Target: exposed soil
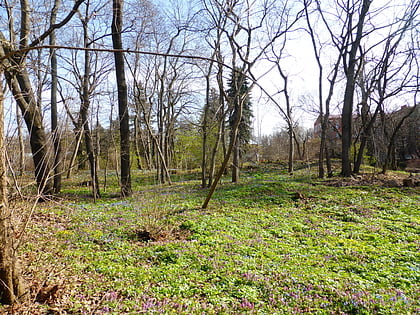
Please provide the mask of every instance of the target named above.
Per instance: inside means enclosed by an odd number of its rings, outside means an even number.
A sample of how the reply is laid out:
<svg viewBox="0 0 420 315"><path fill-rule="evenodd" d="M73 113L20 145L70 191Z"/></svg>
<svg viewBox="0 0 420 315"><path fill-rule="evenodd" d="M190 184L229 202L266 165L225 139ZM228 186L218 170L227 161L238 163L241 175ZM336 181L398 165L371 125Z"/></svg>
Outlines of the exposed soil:
<svg viewBox="0 0 420 315"><path fill-rule="evenodd" d="M341 177L327 180L323 183L328 186L340 187L353 186L371 186L394 187L420 187L420 173L415 173L407 174L401 173L377 174L373 174L360 174L352 176L348 178Z"/></svg>
<svg viewBox="0 0 420 315"><path fill-rule="evenodd" d="M154 229L150 231L146 229L136 231L135 235L133 239L140 242L162 242L179 241L183 241L188 239L191 234L190 230L179 228L173 228L171 229Z"/></svg>

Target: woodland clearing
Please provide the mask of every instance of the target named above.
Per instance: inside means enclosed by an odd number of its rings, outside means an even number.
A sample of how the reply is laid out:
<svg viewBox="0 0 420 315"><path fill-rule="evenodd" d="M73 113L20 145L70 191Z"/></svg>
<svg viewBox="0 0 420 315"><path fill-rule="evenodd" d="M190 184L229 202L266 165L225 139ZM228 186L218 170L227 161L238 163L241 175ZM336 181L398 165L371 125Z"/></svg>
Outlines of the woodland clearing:
<svg viewBox="0 0 420 315"><path fill-rule="evenodd" d="M268 165L253 168L244 173L239 184L233 184L224 179L208 209L202 210L201 205L207 190L199 188L199 173L177 174L172 185L153 185L153 175L136 173L133 180L135 193L129 199L116 198L117 185L108 187L104 196L95 203L88 196L90 187L80 187L74 182L66 183L59 199L39 204L34 210L21 239L20 252L25 277L31 286L32 303L0 309L2 313L27 314L140 314L144 313L175 314L291 314L300 313L323 314L414 314L420 311L420 244L419 187L385 187L376 181L348 184L337 187L327 180L316 180L305 168L290 177L282 166ZM12 204L16 218L16 232L20 230L31 212L30 199L24 202L15 200ZM392 172L393 178L409 174Z"/></svg>

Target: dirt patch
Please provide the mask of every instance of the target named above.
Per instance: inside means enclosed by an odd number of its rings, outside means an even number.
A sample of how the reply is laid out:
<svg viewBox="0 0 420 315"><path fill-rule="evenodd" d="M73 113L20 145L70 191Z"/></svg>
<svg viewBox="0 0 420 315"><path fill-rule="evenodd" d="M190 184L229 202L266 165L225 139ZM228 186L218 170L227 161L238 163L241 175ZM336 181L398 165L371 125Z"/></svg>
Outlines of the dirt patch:
<svg viewBox="0 0 420 315"><path fill-rule="evenodd" d="M180 228L160 229L148 228L150 229L143 229L136 231L134 235L131 238L136 241L148 243L146 242L168 242L173 241L186 240L190 237L191 233L189 230Z"/></svg>
<svg viewBox="0 0 420 315"><path fill-rule="evenodd" d="M420 187L420 174L412 174L408 175L400 174L361 174L345 178L341 178L328 180L324 182L325 185L330 186L336 187L357 186L369 186L396 187Z"/></svg>
<svg viewBox="0 0 420 315"><path fill-rule="evenodd" d="M412 159L408 161L407 160L406 171L410 173L415 173L419 174L420 172L420 158L416 158L418 159Z"/></svg>

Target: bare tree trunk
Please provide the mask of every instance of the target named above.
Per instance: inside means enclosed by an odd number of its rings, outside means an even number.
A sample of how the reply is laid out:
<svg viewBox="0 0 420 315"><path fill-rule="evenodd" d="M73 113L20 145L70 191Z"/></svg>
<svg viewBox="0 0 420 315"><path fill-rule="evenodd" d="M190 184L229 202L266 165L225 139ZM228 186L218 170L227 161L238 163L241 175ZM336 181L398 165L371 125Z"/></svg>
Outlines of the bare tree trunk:
<svg viewBox="0 0 420 315"><path fill-rule="evenodd" d="M83 129L83 133L85 137L85 142L86 150L88 157L92 182L92 193L95 200L100 197L99 183L97 171L97 160L95 156L93 145L92 136L88 120L88 113L90 105L89 96L87 85L88 84L87 79L86 72L85 74L86 80L85 80L83 88L82 104L80 112ZM86 54L90 54L87 51Z"/></svg>
<svg viewBox="0 0 420 315"><path fill-rule="evenodd" d="M201 187L203 188L207 187L207 144L207 134L208 130L207 126L208 108L207 109L208 104L205 104L206 107L204 111L204 116L202 124L202 153L201 160L202 158L201 165Z"/></svg>
<svg viewBox="0 0 420 315"><path fill-rule="evenodd" d="M93 146L92 135L89 125L88 117L90 104L89 78L91 73L90 60L90 52L86 50L84 53L84 72L82 86L81 103L80 116L81 122L80 124L82 128L85 139L86 150L88 157L92 182L92 192L94 200L100 197L100 193L98 176L97 171L97 161L94 150ZM88 48L88 41L87 16L86 20L82 20L84 36L84 47ZM85 11L88 12L88 5Z"/></svg>
<svg viewBox="0 0 420 315"><path fill-rule="evenodd" d="M332 178L333 174L332 164L330 151L330 146L328 142L329 141L326 141L325 146L325 157L327 169L327 176Z"/></svg>
<svg viewBox="0 0 420 315"><path fill-rule="evenodd" d="M144 120L149 136L151 140L151 144L148 139L148 141L150 148L148 151L156 150L158 154L156 154L156 162L157 180L160 181L162 177L167 178L169 186L172 184L170 177L169 171L167 165L165 161L164 154L161 149L159 142L161 139L154 135L150 120L145 118ZM141 108L144 113L146 113L145 105L142 103L140 103ZM150 161L152 160L153 154L150 157Z"/></svg>
<svg viewBox="0 0 420 315"><path fill-rule="evenodd" d="M4 118L3 87L0 85L0 217L2 218L0 221L0 304L12 304L19 300L23 300L27 298L27 289L23 281L14 248L13 241L14 236L12 227L11 218L12 214L8 206L7 181L6 152L4 140Z"/></svg>
<svg viewBox="0 0 420 315"><path fill-rule="evenodd" d="M42 121L42 116L38 106L36 104L34 95L31 92L28 73L24 70L22 70L18 73L13 73L5 72L7 82L21 110L27 127L29 131L30 143L35 169L35 174L39 195L48 195L52 194L52 185L50 175L50 169L47 139Z"/></svg>
<svg viewBox="0 0 420 315"><path fill-rule="evenodd" d="M288 153L288 172L289 174L293 174L294 170L294 149L293 130L293 126L294 125L290 124L288 132L288 144L289 148Z"/></svg>
<svg viewBox="0 0 420 315"><path fill-rule="evenodd" d="M294 160L294 146L293 139L294 129L292 115L292 111L289 93L288 88L288 77L281 67L278 61L277 66L279 73L283 79L284 84L283 85L283 93L285 98L286 104L286 111L285 113L288 130L288 172L289 174L293 174L293 170L294 166L293 164Z"/></svg>
<svg viewBox="0 0 420 315"><path fill-rule="evenodd" d="M363 118L362 119L363 128L361 136L360 145L357 154L354 166L353 171L356 174L360 172L360 168L363 161L363 157L365 148L367 144L367 142L377 116L378 115L380 106L378 105L373 115L370 119L371 120L367 121L367 117ZM364 115L366 114L361 114Z"/></svg>
<svg viewBox="0 0 420 315"><path fill-rule="evenodd" d="M234 141L233 151L232 172L232 182L235 183L239 182L240 170L240 164L239 166L240 160L240 146L238 138L236 134L236 138Z"/></svg>
<svg viewBox="0 0 420 315"><path fill-rule="evenodd" d="M357 29L354 40L351 44L349 53L345 58L343 55L344 60L348 59L348 64L345 64L346 80L342 113L342 176L348 177L351 175L352 171L350 159L350 151L352 139L352 127L353 101L355 88L356 72L356 66L357 60L356 55L359 48L363 33L364 22L369 10L371 2L370 0L363 0L360 15L357 24ZM350 28L347 32L351 32Z"/></svg>
<svg viewBox="0 0 420 315"><path fill-rule="evenodd" d="M134 139L135 151L137 166L138 169L141 170L143 169L142 162L141 154L140 149L140 142L142 139L141 134L141 130L140 126L139 117L138 118L139 113L136 113L135 117L134 118Z"/></svg>
<svg viewBox="0 0 420 315"><path fill-rule="evenodd" d="M318 168L318 177L320 178L324 178L325 176L324 162L325 158L326 146L326 139L327 125L329 125L325 122L328 121L328 117L326 117L323 113L322 102L320 105L321 113L320 111L321 126L320 145L319 149Z"/></svg>
<svg viewBox="0 0 420 315"><path fill-rule="evenodd" d="M208 181L207 187L211 187L213 181L215 169L216 159L216 157L221 139L222 139L222 135L224 123L224 118L221 118L219 121L217 137L212 151L210 165ZM224 117L224 115L221 116Z"/></svg>
<svg viewBox="0 0 420 315"><path fill-rule="evenodd" d="M153 152L152 148L153 144L153 139L152 141L151 137L147 131L145 136L143 132L142 131L140 135L141 139L141 142L144 149L144 156L146 161L147 169L150 170L154 168L153 157Z"/></svg>
<svg viewBox="0 0 420 315"><path fill-rule="evenodd" d="M216 56L218 63L218 69L216 77L219 90L219 105L216 116L218 120L218 129L216 141L213 147L211 158L209 174L208 183L208 187L212 186L215 170L216 158L219 146L221 141L224 143L222 144L223 150L223 159L226 155L226 151L224 135L225 129L225 102L223 84L223 65L222 67L223 59L220 53L220 45L218 40L216 47Z"/></svg>
<svg viewBox="0 0 420 315"><path fill-rule="evenodd" d="M33 157L35 169L35 173L38 189L38 193L42 195L48 195L52 193L52 187L50 179L50 167L48 159L47 139L42 121L42 116L31 87L29 76L23 64L22 56L16 54L14 59L6 59L2 62L7 65L8 70L5 73L6 80L11 91L21 111L29 132L31 149ZM2 45L0 48L0 56L4 57L12 53L7 46ZM5 43L6 41L2 33L0 33L0 40Z"/></svg>
<svg viewBox="0 0 420 315"><path fill-rule="evenodd" d="M22 176L25 170L25 148L23 136L22 127L22 116L20 111L19 106L16 105L16 111L17 129L18 133L19 153L19 167L18 171L20 176Z"/></svg>
<svg viewBox="0 0 420 315"><path fill-rule="evenodd" d="M300 144L297 136L295 130L293 130L293 135L292 135L295 146L299 160L303 160L304 158L304 152L305 154L304 147L304 140L302 146L303 146L303 150L301 150Z"/></svg>
<svg viewBox="0 0 420 315"><path fill-rule="evenodd" d="M210 77L212 66L211 62L209 66L208 72L205 77L206 79L206 99L205 103L204 112L201 129L202 129L202 140L201 173L201 187L203 188L207 187L207 167L208 161L207 152L208 142L207 144L208 137L209 127L208 129L209 121L208 123L209 118L210 102Z"/></svg>
<svg viewBox="0 0 420 315"><path fill-rule="evenodd" d="M79 119L76 119L73 115L70 109L67 104L65 97L62 94L60 90L57 91L60 93L61 99L67 114L71 121L74 127L74 131L75 141L73 151L69 161L68 166L66 178L69 179L71 178L73 169L76 168L75 163L83 137L83 129L81 125L81 117L79 114ZM69 142L72 143L72 141Z"/></svg>
<svg viewBox="0 0 420 315"><path fill-rule="evenodd" d="M240 102L240 105L237 112L235 121L233 125L232 134L230 144L223 162L216 176L216 177L211 186L208 194L202 206L203 209L206 209L213 195L218 183L224 172L226 168L235 146L235 142L239 138L237 137L240 123L242 116L242 102Z"/></svg>
<svg viewBox="0 0 420 315"><path fill-rule="evenodd" d="M58 127L57 97L58 78L57 73L57 60L56 51L53 49L50 50L51 60L51 127L53 139L54 151L54 162L53 166L54 180L54 192L59 193L61 189L62 159L60 135ZM50 25L54 25L56 22L56 18L60 0L55 0L51 15L50 21ZM50 45L56 45L56 35L54 30L50 35Z"/></svg>
<svg viewBox="0 0 420 315"><path fill-rule="evenodd" d="M85 0L77 0L74 4L73 8L61 22L57 23L52 26L42 34L29 43L31 26L30 23L30 8L28 0L20 0L20 11L21 12L19 50L13 48L15 44L13 39L15 31L13 28L13 23L9 23L9 32L11 39L7 40L2 32L0 32L0 55L3 59L3 65L7 70L4 71L7 83L17 103L20 108L29 132L31 149L35 168L35 174L39 195L47 195L53 192L50 174L51 167L49 164L47 140L42 120L42 112L38 106L36 97L34 94L25 63L26 53L21 50L31 47L35 47L50 35L52 31L65 25L73 16L77 11L79 6ZM7 9L9 17L11 10Z"/></svg>
<svg viewBox="0 0 420 315"><path fill-rule="evenodd" d="M81 143L83 138L83 129L79 127L78 128L76 132L76 141L74 149L69 163L67 175L67 179L71 178L73 168L75 167L75 163L80 146Z"/></svg>
<svg viewBox="0 0 420 315"><path fill-rule="evenodd" d="M113 0L113 18L111 27L112 31L112 39L114 51L115 67L118 91L118 98L120 133L120 149L121 171L121 195L126 198L132 194L131 183L130 160L130 141L129 118L128 110L127 89L124 66L124 55L122 51L122 40L121 36L122 28L122 14L123 0Z"/></svg>
<svg viewBox="0 0 420 315"><path fill-rule="evenodd" d="M212 150L210 166L208 182L208 187L211 187L213 181L215 170L216 158L218 151L219 146L221 141L223 140L222 136L223 137L225 122L224 99L223 95L219 95L219 115L217 115L218 121L218 128L217 137L214 145ZM223 153L223 157L227 156L226 155L224 151ZM220 83L222 77L220 72Z"/></svg>

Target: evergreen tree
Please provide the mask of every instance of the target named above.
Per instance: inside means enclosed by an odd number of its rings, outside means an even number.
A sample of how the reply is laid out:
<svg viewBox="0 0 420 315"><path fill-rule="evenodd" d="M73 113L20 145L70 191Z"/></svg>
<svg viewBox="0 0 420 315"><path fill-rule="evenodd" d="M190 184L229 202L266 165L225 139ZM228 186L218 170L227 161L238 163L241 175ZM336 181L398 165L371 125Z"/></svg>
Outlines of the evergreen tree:
<svg viewBox="0 0 420 315"><path fill-rule="evenodd" d="M233 155L233 159L232 182L237 182L239 179L239 175L240 157L244 155L245 150L251 139L252 133L252 112L249 85L245 76L240 69L236 68L232 73L230 81L228 82L229 88L227 92L229 104L229 126L232 131L236 123L240 118L237 137L235 140L235 147Z"/></svg>

